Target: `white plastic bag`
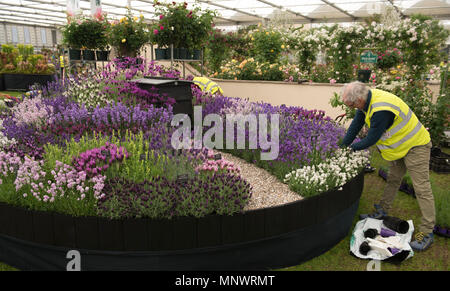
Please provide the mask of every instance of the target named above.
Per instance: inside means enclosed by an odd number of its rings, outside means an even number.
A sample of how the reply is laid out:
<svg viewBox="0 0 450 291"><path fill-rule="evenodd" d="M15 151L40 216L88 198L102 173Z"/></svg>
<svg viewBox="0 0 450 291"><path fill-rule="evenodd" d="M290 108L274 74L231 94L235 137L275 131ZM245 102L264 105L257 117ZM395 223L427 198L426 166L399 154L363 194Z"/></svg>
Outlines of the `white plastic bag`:
<svg viewBox="0 0 450 291"><path fill-rule="evenodd" d="M407 233L403 234L398 233L393 237L376 239L375 241L364 237L364 232L369 229L376 229L380 234L381 228L388 228L383 223L383 221L377 219L367 218L356 223L350 242L350 251L357 257L362 259L385 260L394 256L387 251L379 249L383 246L383 242L392 244L401 251L409 251L409 253L405 260L413 256L415 254L409 244L414 230L414 228L412 220L407 221L409 224L409 229ZM373 245L379 246L379 248L372 248L366 255L360 254L359 248L364 241L370 242Z"/></svg>

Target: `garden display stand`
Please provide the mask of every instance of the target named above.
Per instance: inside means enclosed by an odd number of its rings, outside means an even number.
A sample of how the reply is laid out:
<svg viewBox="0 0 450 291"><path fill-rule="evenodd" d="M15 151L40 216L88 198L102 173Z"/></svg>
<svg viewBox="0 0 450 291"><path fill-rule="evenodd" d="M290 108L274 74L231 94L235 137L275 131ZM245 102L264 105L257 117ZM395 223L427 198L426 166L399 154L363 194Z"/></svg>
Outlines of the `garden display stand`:
<svg viewBox="0 0 450 291"><path fill-rule="evenodd" d="M274 207L252 210L230 216L210 215L200 218L184 217L168 220L142 219L131 219L111 220L98 217L77 217L56 213L35 211L0 203L0 261L22 270L66 270L70 259L66 258L69 251L77 250L80 254L81 270L259 270L293 266L317 256L329 250L344 238L350 231L359 203L364 184L364 174L361 173L344 185L341 191L333 190L294 202Z"/></svg>
<svg viewBox="0 0 450 291"><path fill-rule="evenodd" d="M97 62L101 62L102 63L102 67L104 67L104 62L108 62L109 51L104 51L86 50L80 51L80 56L78 57L71 53L71 49L67 49L63 52L67 53L69 64L68 66L69 70L73 68L78 64L82 64L80 65L85 66L93 67L95 70L97 67Z"/></svg>
<svg viewBox="0 0 450 291"><path fill-rule="evenodd" d="M188 62L201 62L201 76L203 76L204 72L204 58L203 48L199 53L194 51L194 55L195 55L192 59L188 58L180 58L179 55L174 54L175 50L175 49L172 44L168 49L158 49L157 50L159 51L154 50L154 48L152 44L151 47L151 59L154 60L170 60L171 62L170 68L173 69L173 63L176 61L182 62L183 70L183 78L185 78L185 63ZM163 52L163 50L164 50L170 55L169 57L165 54Z"/></svg>

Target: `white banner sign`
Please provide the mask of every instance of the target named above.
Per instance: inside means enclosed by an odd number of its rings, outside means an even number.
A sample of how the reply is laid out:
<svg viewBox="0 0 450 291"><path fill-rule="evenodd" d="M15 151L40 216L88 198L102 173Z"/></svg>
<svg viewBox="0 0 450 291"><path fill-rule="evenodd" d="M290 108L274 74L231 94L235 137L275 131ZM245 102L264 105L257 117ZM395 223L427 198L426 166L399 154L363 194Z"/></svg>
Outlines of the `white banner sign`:
<svg viewBox="0 0 450 291"><path fill-rule="evenodd" d="M69 15L73 15L77 14L81 12L79 0L67 0L67 12Z"/></svg>
<svg viewBox="0 0 450 291"><path fill-rule="evenodd" d="M91 0L91 15L101 15L102 11L101 4L101 0Z"/></svg>

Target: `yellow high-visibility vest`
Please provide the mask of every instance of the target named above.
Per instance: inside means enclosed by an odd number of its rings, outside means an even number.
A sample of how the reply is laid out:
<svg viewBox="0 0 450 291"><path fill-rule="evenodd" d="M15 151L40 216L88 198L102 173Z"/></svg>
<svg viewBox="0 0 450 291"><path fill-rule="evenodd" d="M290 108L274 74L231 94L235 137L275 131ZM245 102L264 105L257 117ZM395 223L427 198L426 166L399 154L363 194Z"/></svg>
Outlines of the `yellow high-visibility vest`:
<svg viewBox="0 0 450 291"><path fill-rule="evenodd" d="M390 128L389 127L376 144L381 153L382 157L386 160L391 161L400 159L404 157L412 147L424 145L430 142L430 134L420 122L417 117L403 100L391 93L377 89L371 89L372 96L365 119L366 124L370 127L370 120L374 113L380 111L389 111L395 114L394 121Z"/></svg>
<svg viewBox="0 0 450 291"><path fill-rule="evenodd" d="M64 57L62 54L60 57L60 67L63 68L64 68Z"/></svg>
<svg viewBox="0 0 450 291"><path fill-rule="evenodd" d="M223 95L223 91L217 83L205 77L196 77L193 79L193 83L197 85L203 92L208 93L215 94L218 92Z"/></svg>

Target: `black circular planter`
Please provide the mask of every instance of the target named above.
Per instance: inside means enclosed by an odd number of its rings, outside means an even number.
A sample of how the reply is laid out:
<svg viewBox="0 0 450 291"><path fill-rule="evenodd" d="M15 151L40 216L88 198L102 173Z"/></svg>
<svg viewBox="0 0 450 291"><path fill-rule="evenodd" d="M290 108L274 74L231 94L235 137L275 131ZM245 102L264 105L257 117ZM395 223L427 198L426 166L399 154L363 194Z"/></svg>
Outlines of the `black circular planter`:
<svg viewBox="0 0 450 291"><path fill-rule="evenodd" d="M73 217L61 214L26 210L3 203L0 204L0 261L23 270L65 270L70 259L65 258L70 250L77 250L80 254L81 270L259 270L292 266L322 254L334 246L348 234L357 210L364 183L364 177L362 173L344 185L341 191L334 190L287 204L275 207L254 210L230 216L212 215L198 219L189 217L170 220L137 219L119 220L111 220L95 217Z"/></svg>

